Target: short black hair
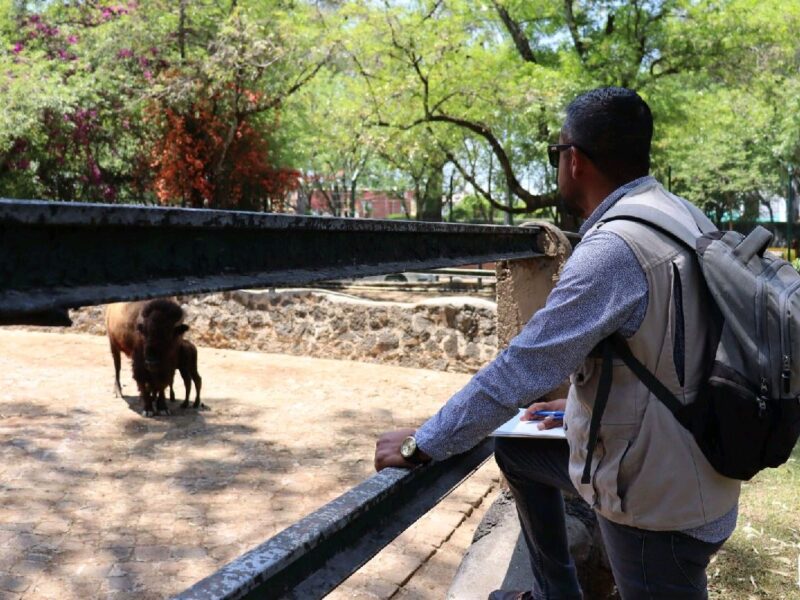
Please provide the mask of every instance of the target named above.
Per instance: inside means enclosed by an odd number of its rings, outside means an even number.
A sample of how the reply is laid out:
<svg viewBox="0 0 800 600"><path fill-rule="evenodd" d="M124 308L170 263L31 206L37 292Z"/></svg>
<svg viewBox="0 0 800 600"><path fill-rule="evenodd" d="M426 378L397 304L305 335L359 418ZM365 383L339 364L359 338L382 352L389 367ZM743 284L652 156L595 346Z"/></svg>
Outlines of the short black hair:
<svg viewBox="0 0 800 600"><path fill-rule="evenodd" d="M650 166L650 149L653 132L653 119L649 106L635 91L621 87L602 87L581 94L568 105L566 118L562 131L565 141L573 143L585 152L603 174L620 184L648 174Z"/></svg>

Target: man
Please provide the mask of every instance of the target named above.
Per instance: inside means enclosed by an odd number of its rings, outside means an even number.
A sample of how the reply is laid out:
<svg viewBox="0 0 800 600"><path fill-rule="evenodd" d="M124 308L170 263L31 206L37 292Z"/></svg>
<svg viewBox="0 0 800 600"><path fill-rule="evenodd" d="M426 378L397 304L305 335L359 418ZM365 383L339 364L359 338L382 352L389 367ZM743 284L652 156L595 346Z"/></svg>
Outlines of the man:
<svg viewBox="0 0 800 600"><path fill-rule="evenodd" d="M614 362L611 390L585 484L581 482L587 455L588 430L600 376L600 361L589 355L596 346L614 333L624 336L633 354L685 403L693 401L705 373L708 340L707 295L693 252L649 226L628 220L602 220L605 215L630 203L643 203L666 212L692 230L698 230L689 208L648 175L653 121L649 107L634 91L614 87L591 90L570 103L558 143L547 148L552 165L558 169L558 185L565 207L586 219L580 233L584 234L545 305L501 353L419 429L390 432L378 439L375 457L376 470L389 466L407 467L433 459L440 460L469 449L517 411L553 389L570 375L569 398L532 406L531 410L564 408L568 445L548 440L496 440L495 456L515 498L534 573L532 590L524 592L494 592L490 598L574 599L582 596L567 543L562 490L579 494L594 508L621 598L707 598L706 565L736 526L739 483L715 473L689 434L623 363Z"/></svg>

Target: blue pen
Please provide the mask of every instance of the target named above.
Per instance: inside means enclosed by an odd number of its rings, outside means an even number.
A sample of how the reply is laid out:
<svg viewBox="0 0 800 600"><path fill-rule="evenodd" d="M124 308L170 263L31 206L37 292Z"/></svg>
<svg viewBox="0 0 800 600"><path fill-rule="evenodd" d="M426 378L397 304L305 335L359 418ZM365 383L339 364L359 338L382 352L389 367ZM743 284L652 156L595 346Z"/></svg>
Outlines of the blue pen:
<svg viewBox="0 0 800 600"><path fill-rule="evenodd" d="M562 419L563 421L564 415L564 411L536 411L533 416L548 417L552 417L556 419Z"/></svg>

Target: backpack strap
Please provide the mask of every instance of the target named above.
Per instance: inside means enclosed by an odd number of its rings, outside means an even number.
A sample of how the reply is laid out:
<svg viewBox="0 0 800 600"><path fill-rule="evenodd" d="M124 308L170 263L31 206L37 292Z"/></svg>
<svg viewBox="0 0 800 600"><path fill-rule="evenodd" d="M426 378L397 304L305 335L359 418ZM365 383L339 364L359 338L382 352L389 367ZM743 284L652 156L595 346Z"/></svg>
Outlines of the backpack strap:
<svg viewBox="0 0 800 600"><path fill-rule="evenodd" d="M718 229L712 221L695 205L683 198L670 193L668 193L672 199L679 202L688 210L695 222L699 230L704 234L712 233Z"/></svg>
<svg viewBox="0 0 800 600"><path fill-rule="evenodd" d="M680 402L632 353L625 339L619 334L614 334L601 342L602 352L602 362L600 378L591 417L587 447L587 456L581 479L581 484L589 484L591 480L591 464L598 437L601 420L607 404L613 377L612 364L614 354L620 357L626 365L644 384L673 414L677 418L683 406Z"/></svg>
<svg viewBox="0 0 800 600"><path fill-rule="evenodd" d="M633 354L625 339L618 334L611 337L611 344L614 351L652 393L677 417L683 406L673 393L656 378Z"/></svg>
<svg viewBox="0 0 800 600"><path fill-rule="evenodd" d="M602 223L615 220L628 220L638 222L651 227L667 235L693 251L696 251L697 241L703 231L698 223L698 232L694 232L670 215L660 210L644 204L636 204L632 203L610 209L603 217L600 222Z"/></svg>
<svg viewBox="0 0 800 600"><path fill-rule="evenodd" d="M602 362L600 378L591 418L587 446L587 456L581 480L582 485L590 483L591 473L591 464L593 455L597 442L601 420L607 404L613 377L612 365L613 357L613 350L610 341L610 337L600 342L602 353Z"/></svg>
<svg viewBox="0 0 800 600"><path fill-rule="evenodd" d="M662 402L677 418L683 406L674 394L661 383L632 353L625 339L619 334L614 334L601 342L602 352L602 360L601 373L591 419L587 447L587 456L581 480L581 484L589 484L591 480L591 464L599 433L600 424L607 404L613 377L612 362L615 353L658 400ZM626 220L638 222L655 229L668 236L692 251L696 253L698 239L703 235L718 230L701 210L689 202L677 196L670 195L674 200L681 203L690 213L698 231L693 231L672 216L649 205L637 203L627 203L622 206L610 208L601 219L600 224L615 220Z"/></svg>

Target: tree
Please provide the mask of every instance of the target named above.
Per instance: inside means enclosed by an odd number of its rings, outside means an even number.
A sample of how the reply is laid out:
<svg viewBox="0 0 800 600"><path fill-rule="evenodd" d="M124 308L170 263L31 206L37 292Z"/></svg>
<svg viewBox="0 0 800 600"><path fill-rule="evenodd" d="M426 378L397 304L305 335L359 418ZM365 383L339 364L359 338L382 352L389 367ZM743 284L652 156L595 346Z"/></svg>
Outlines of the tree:
<svg viewBox="0 0 800 600"><path fill-rule="evenodd" d="M342 74L336 61L330 61L314 80L293 98L286 108L291 116L280 133L288 161L302 166L299 190L306 208L313 194L325 199L328 214L338 216L355 216L359 186L376 184L376 153L371 135L359 113L360 107L356 99L361 92L359 80Z"/></svg>
<svg viewBox="0 0 800 600"><path fill-rule="evenodd" d="M789 11L778 1L755 4L741 0L714 2L616 0L603 2L494 0L479 2L423 1L385 4L379 8L369 2L351 2L340 12L342 44L368 88L363 100L369 108L371 125L402 131L433 131L434 140L466 181L498 210L507 210L508 200L489 191L484 172L471 169L464 143L480 145L492 154L505 182L495 190L509 190L523 205L511 211L527 212L556 203L552 177L546 169L544 146L556 137L563 107L579 91L601 85L623 85L637 88L653 105L659 134L677 132L684 137L689 108L697 104L697 115L708 91L726 86L737 99L747 98L753 80L769 82L768 71L797 63L790 50L797 45L787 38L784 22L796 23L796 8ZM764 183L764 171L750 169L745 188L738 159L720 164L738 199ZM669 164L677 172L684 172L676 139L657 137L653 166L663 172ZM746 152L767 166L771 148L750 134Z"/></svg>
<svg viewBox="0 0 800 600"><path fill-rule="evenodd" d="M4 87L13 101L0 130L0 183L17 191L29 190L33 196L66 199L114 200L140 198L184 204L250 208L281 203L297 182L297 171L274 164L270 136L279 123L283 101L309 81L326 61L326 49L315 42L319 29L311 26L312 10L287 11L289 3L247 1L174 3L150 0L122 5L95 0L89 2L26 4L5 13L18 27L8 57Z"/></svg>
<svg viewBox="0 0 800 600"><path fill-rule="evenodd" d="M270 164L268 135L277 122L280 109L284 101L314 77L326 61L326 55L318 55L312 60L299 60L298 54L308 52L307 44L287 39L279 33L281 19L264 17L262 9L232 1L221 19L222 24L200 48L193 49L189 44L191 37L177 35L182 67L163 79L161 87L153 95L156 107L166 116L166 136L154 155L157 188L162 202L175 194L194 205L253 208L266 199L283 200L287 192L297 187L299 172L276 169ZM192 171L196 176L190 181L174 176L182 171ZM182 29L189 18L180 4L179 24ZM176 153L183 161L175 166Z"/></svg>

